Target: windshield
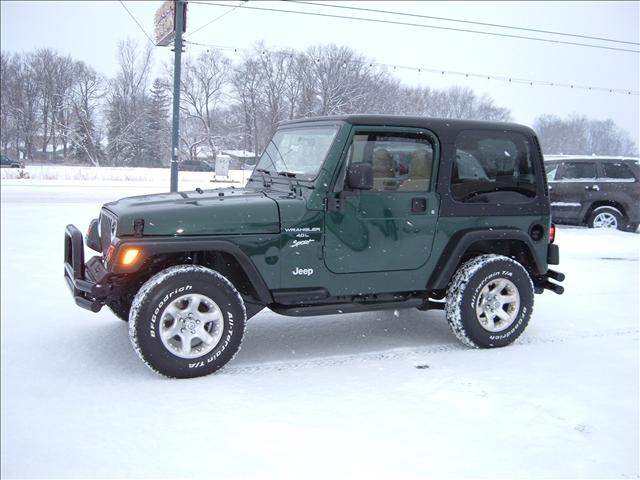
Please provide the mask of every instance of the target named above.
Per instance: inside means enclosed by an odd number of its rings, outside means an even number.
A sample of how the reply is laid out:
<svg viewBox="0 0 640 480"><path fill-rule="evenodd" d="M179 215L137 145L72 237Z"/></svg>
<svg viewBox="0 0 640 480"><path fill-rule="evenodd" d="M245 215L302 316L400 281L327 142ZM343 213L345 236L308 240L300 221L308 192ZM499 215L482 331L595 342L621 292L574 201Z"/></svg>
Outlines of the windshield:
<svg viewBox="0 0 640 480"><path fill-rule="evenodd" d="M256 167L256 171L266 171L272 174L278 173L305 179L312 179L316 177L321 166L335 137L339 126L315 126L311 127L285 129L277 131L265 149Z"/></svg>

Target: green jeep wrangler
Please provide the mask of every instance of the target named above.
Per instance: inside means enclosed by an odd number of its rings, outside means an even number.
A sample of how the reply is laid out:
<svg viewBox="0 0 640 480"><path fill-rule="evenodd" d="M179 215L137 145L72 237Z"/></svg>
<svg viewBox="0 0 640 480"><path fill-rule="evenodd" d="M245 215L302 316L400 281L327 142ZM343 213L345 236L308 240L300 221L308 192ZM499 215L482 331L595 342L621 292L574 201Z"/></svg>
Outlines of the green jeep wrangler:
<svg viewBox="0 0 640 480"><path fill-rule="evenodd" d="M282 315L305 316L404 308L442 309L455 336L471 348L507 346L522 334L531 317L534 295L546 289L561 294L564 275L547 267L560 262L550 217L549 196L540 146L533 130L517 124L387 116L338 116L288 121L279 126L244 188L226 188L130 197L104 205L99 217L91 222L85 239L88 247L100 253L85 264L82 233L73 225L65 227L65 278L78 305L96 313L105 304L120 318L129 321L130 340L142 360L153 370L168 377L195 377L213 373L231 360L240 348L247 320L266 307Z"/></svg>

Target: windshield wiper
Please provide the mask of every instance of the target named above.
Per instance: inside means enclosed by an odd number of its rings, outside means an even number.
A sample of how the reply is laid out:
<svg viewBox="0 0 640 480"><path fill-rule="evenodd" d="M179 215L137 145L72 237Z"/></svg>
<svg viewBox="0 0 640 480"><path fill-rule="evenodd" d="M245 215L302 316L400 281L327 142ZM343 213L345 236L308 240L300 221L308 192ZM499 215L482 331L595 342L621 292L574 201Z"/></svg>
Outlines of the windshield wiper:
<svg viewBox="0 0 640 480"><path fill-rule="evenodd" d="M280 151L278 147L273 140L270 140L270 144L275 148L276 152L280 158L285 168L286 170L287 168L287 166L284 157ZM291 150L291 149L286 152L287 155ZM272 159L272 164L273 162L275 167L275 164Z"/></svg>
<svg viewBox="0 0 640 480"><path fill-rule="evenodd" d="M297 174L292 172L284 171L280 171L276 173L279 175L284 176L291 178L296 178Z"/></svg>

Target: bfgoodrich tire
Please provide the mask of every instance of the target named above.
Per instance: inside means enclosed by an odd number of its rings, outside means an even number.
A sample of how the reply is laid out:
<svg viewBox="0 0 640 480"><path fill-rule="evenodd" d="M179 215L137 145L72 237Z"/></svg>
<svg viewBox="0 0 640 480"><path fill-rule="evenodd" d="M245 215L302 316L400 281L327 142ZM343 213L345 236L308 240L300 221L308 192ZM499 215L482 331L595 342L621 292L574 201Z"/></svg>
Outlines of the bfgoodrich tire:
<svg viewBox="0 0 640 480"><path fill-rule="evenodd" d="M498 255L483 255L468 261L459 268L448 287L446 299L445 314L450 327L458 339L468 346L476 348L502 347L512 343L522 334L528 324L533 308L534 289L529 275L521 264L510 258Z"/></svg>
<svg viewBox="0 0 640 480"><path fill-rule="evenodd" d="M210 374L221 368L232 359L239 350L245 330L246 310L240 294L228 280L216 271L198 265L181 265L168 268L155 275L143 285L133 300L129 323L130 339L140 358L154 371L165 376L175 378L191 378Z"/></svg>

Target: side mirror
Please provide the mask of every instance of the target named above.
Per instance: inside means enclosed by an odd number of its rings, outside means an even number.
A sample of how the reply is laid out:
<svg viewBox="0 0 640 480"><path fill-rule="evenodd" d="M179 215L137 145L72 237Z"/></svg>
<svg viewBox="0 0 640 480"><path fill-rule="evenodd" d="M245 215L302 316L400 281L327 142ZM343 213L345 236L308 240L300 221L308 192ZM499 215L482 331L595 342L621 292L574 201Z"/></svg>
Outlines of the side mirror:
<svg viewBox="0 0 640 480"><path fill-rule="evenodd" d="M356 163L349 166L347 174L347 183L350 188L354 190L369 190L373 188L373 171L371 163Z"/></svg>

